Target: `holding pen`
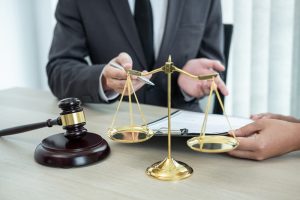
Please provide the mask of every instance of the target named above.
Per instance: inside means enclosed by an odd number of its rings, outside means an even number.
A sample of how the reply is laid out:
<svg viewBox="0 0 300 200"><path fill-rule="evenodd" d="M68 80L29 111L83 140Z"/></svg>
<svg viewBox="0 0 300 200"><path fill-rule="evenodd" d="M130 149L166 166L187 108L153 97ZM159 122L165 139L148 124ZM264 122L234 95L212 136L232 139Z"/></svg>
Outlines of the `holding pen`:
<svg viewBox="0 0 300 200"><path fill-rule="evenodd" d="M138 76L137 78L142 81L146 83L147 84L154 86L156 85L148 79L144 77ZM124 70L125 72L125 69L120 65L112 61L108 64L111 66L117 69Z"/></svg>
<svg viewBox="0 0 300 200"><path fill-rule="evenodd" d="M131 70L132 68L133 63L131 57L126 53L120 53L118 56L109 61L107 65L104 68L102 73L101 80L103 91L109 95L114 93L115 92L122 94L124 87L126 83L127 75L127 70ZM140 89L146 83L150 85L154 85L149 79L151 78L151 74L147 76L131 76L131 79L134 91L136 91ZM126 95L130 95L128 94L125 93Z"/></svg>

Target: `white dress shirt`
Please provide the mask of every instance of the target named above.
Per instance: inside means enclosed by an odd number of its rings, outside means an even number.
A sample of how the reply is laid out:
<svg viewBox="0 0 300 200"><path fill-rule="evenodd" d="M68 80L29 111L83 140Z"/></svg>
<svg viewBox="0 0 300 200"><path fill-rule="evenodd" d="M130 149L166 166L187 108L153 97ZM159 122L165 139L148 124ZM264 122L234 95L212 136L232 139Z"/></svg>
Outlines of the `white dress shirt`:
<svg viewBox="0 0 300 200"><path fill-rule="evenodd" d="M150 0L152 9L153 17L153 28L154 50L155 60L158 56L159 52L164 32L166 19L167 10L168 0ZM102 72L99 78L99 85L100 83L99 92L100 96L103 100L107 102L116 98L120 95L119 94L113 91L104 92L101 79L102 81L103 72ZM129 5L132 15L134 15L135 0L128 0Z"/></svg>
<svg viewBox="0 0 300 200"><path fill-rule="evenodd" d="M158 57L159 51L161 44L164 32L166 19L167 9L168 0L150 0L152 9L153 21L153 31L154 47L154 51L155 59ZM132 15L134 15L135 0L128 0L128 1Z"/></svg>

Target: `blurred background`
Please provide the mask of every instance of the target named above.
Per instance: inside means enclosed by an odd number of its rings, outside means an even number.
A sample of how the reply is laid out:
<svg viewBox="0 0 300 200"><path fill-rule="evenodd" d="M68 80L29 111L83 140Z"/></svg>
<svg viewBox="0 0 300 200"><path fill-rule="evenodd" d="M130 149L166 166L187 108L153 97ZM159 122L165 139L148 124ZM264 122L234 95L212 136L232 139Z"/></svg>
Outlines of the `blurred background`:
<svg viewBox="0 0 300 200"><path fill-rule="evenodd" d="M223 20L225 24L234 24L234 31L231 46L228 70L227 84L231 93L225 100L227 114L248 117L251 113L270 112L291 115L300 118L300 0L222 0ZM0 90L16 87L25 87L45 90L49 90L45 70L50 45L55 24L54 11L58 0L0 0Z"/></svg>

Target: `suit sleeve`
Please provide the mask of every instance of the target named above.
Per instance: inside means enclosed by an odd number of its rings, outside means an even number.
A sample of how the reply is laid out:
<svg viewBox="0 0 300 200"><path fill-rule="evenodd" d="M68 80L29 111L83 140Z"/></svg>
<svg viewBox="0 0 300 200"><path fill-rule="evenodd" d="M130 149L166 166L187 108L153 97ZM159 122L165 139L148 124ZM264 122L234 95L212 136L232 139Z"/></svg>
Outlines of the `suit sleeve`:
<svg viewBox="0 0 300 200"><path fill-rule="evenodd" d="M210 9L206 23L205 31L204 34L199 51L198 56L199 58L203 57L218 60L223 63L224 63L224 56L223 52L224 46L224 34L222 18L222 13L220 0L212 0L211 3Z"/></svg>
<svg viewBox="0 0 300 200"><path fill-rule="evenodd" d="M104 102L99 96L99 77L105 65L104 64L96 65L89 65L84 58L89 55L84 28L80 18L80 14L75 0L60 0L57 6L55 16L57 20L57 23L55 27L53 39L49 54L49 60L46 67L46 71L47 73L49 86L53 94L60 99L68 97L76 97L80 99L84 102Z"/></svg>

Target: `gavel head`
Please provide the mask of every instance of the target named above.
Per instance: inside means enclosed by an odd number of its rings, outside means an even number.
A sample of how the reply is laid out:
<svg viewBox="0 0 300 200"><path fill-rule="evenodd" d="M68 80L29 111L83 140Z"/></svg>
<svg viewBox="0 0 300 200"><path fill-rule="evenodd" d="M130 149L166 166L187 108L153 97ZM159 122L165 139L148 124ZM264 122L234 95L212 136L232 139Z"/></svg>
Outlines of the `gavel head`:
<svg viewBox="0 0 300 200"><path fill-rule="evenodd" d="M82 137L86 134L87 130L87 129L83 128L86 123L85 117L81 105L81 101L77 98L67 98L60 101L59 100L58 106L63 110L60 114L61 123L63 127L66 131L64 135L66 138L71 139L78 139Z"/></svg>

